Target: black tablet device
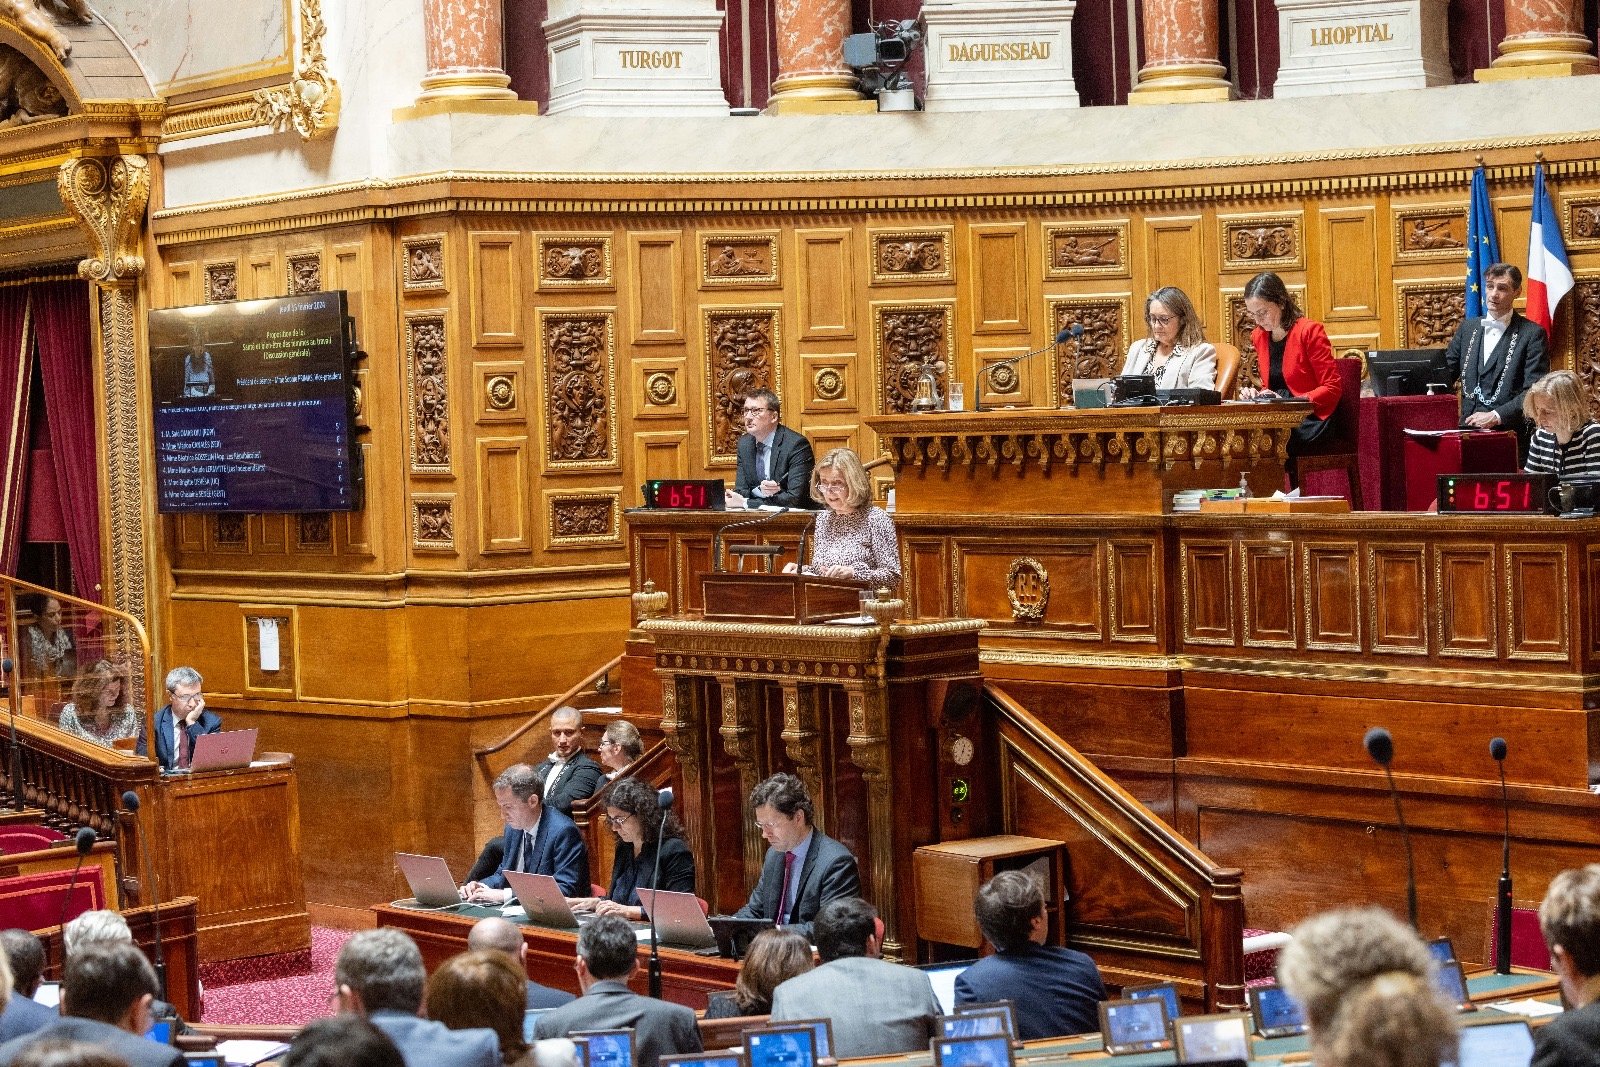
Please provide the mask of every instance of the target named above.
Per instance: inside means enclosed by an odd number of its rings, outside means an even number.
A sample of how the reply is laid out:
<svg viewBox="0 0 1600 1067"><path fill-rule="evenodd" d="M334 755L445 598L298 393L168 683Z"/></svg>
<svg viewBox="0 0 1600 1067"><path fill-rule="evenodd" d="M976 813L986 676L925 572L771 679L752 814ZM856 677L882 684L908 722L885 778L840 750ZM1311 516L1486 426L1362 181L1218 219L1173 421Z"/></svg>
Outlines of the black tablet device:
<svg viewBox="0 0 1600 1067"><path fill-rule="evenodd" d="M1305 1033L1307 1028L1301 1008L1279 984L1274 983L1249 989L1250 1004L1256 1032L1266 1039L1293 1036Z"/></svg>
<svg viewBox="0 0 1600 1067"><path fill-rule="evenodd" d="M1225 1061L1248 1061L1250 1057L1250 1016L1242 1012L1184 1017L1173 1023L1173 1034L1177 1060L1181 1064L1214 1063Z"/></svg>
<svg viewBox="0 0 1600 1067"><path fill-rule="evenodd" d="M1167 1050L1172 1048L1172 1042L1168 1035L1168 1019L1164 1001L1158 997L1140 1000L1125 999L1099 1002L1099 1011L1103 1041L1106 1053L1113 1055Z"/></svg>

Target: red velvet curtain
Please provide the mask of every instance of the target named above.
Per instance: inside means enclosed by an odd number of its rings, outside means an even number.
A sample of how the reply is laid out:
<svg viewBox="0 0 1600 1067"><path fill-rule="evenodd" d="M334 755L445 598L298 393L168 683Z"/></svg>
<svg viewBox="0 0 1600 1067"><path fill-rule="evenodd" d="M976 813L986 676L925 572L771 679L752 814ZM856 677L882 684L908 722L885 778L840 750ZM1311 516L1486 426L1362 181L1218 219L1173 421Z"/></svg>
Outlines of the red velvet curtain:
<svg viewBox="0 0 1600 1067"><path fill-rule="evenodd" d="M104 603L98 502L97 451L99 435L94 412L89 286L77 281L38 282L28 287L33 295L33 331L37 341L41 376L55 468L76 595Z"/></svg>
<svg viewBox="0 0 1600 1067"><path fill-rule="evenodd" d="M0 476L0 571L12 576L16 575L23 525L28 445L28 404L31 381L32 352L29 322L31 287L27 286L0 287L0 425L3 429Z"/></svg>

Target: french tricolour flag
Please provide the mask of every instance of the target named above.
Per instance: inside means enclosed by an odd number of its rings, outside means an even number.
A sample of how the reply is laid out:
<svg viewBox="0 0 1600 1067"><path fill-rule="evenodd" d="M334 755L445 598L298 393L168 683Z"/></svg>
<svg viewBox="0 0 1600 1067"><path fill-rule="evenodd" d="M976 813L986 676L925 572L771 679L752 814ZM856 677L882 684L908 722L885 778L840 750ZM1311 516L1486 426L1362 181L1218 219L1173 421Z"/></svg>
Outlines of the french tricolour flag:
<svg viewBox="0 0 1600 1067"><path fill-rule="evenodd" d="M1562 238L1559 221L1545 186L1543 162L1536 165L1528 258L1526 314L1529 319L1539 324L1550 336L1555 312L1560 302L1573 287L1574 281Z"/></svg>

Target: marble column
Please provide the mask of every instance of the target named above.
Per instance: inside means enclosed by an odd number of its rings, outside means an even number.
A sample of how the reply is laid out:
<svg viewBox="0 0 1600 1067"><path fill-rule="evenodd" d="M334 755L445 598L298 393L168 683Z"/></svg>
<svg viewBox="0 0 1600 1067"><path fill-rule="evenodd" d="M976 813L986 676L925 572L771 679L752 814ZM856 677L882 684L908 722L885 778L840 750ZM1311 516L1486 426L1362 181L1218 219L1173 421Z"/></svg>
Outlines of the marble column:
<svg viewBox="0 0 1600 1067"><path fill-rule="evenodd" d="M1138 83L1130 93L1128 104L1147 104L1227 100L1233 97L1233 87L1226 77L1226 69L1219 61L1219 24L1217 6L1207 0L1142 0L1146 61L1138 76Z"/></svg>
<svg viewBox="0 0 1600 1067"><path fill-rule="evenodd" d="M850 0L776 0L776 23L779 72L767 108L769 114L809 114L875 112L876 101L864 100L858 90L858 79L843 62L842 43L850 31Z"/></svg>
<svg viewBox="0 0 1600 1067"><path fill-rule="evenodd" d="M1600 72L1589 41L1583 30L1583 12L1580 0L1504 0L1505 36L1499 46L1499 55L1489 68L1475 71L1475 79L1480 82L1542 77L1561 77Z"/></svg>
<svg viewBox="0 0 1600 1067"><path fill-rule="evenodd" d="M422 81L423 90L418 102L449 100L515 100L515 93L509 88L510 80L504 69L503 40L503 0L424 0L423 7L427 72Z"/></svg>

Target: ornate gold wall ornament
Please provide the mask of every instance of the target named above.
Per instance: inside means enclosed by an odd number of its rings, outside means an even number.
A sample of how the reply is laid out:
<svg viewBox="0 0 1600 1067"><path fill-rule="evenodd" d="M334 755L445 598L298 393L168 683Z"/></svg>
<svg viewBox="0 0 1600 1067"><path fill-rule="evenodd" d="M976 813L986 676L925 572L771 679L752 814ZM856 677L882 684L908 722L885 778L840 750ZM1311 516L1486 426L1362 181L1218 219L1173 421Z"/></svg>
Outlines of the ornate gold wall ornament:
<svg viewBox="0 0 1600 1067"><path fill-rule="evenodd" d="M1115 375L1121 367L1123 356L1131 342L1129 335L1131 295L1121 294L1102 297L1063 298L1047 301L1051 337L1077 323L1085 329L1081 336L1056 346L1052 359L1052 389L1056 406L1069 406L1071 399L1071 382L1073 378L1101 378Z"/></svg>
<svg viewBox="0 0 1600 1067"><path fill-rule="evenodd" d="M288 294L295 295L322 291L322 264L320 252L308 252L291 255L287 258L287 274Z"/></svg>
<svg viewBox="0 0 1600 1067"><path fill-rule="evenodd" d="M1465 316L1465 297L1464 284L1460 278L1401 284L1396 286L1399 335L1399 348L1422 348L1443 347L1448 343Z"/></svg>
<svg viewBox="0 0 1600 1067"><path fill-rule="evenodd" d="M487 406L494 411L508 411L516 406L516 396L514 379L508 374L497 374L488 378L485 387L485 397Z"/></svg>
<svg viewBox="0 0 1600 1067"><path fill-rule="evenodd" d="M204 273L204 291L206 303L232 302L238 300L237 279L237 263L231 262L207 264Z"/></svg>
<svg viewBox="0 0 1600 1067"><path fill-rule="evenodd" d="M669 371L656 371L647 375L645 382L645 395L648 403L655 406L670 407L676 403L678 395L676 380L676 375Z"/></svg>
<svg viewBox="0 0 1600 1067"><path fill-rule="evenodd" d="M296 61L296 72L287 85L279 88L259 90L253 93L254 119L257 124L270 126L280 134L292 129L303 141L329 134L337 125L340 105L340 88L329 72L323 48L326 26L322 17L321 0L299 0L300 49Z"/></svg>
<svg viewBox="0 0 1600 1067"><path fill-rule="evenodd" d="M949 362L952 354L953 304L943 302L910 305L874 304L874 344L881 412L903 414L911 411L923 372L932 372L941 396L948 392Z"/></svg>
<svg viewBox="0 0 1600 1067"><path fill-rule="evenodd" d="M23 32L39 41L55 55L58 60L66 61L71 52L71 42L55 27L60 18L53 9L55 5L48 0L3 0L0 4L0 12L18 25ZM84 0L60 0L60 6L66 9L66 14L80 24L90 24L94 19Z"/></svg>
<svg viewBox="0 0 1600 1067"><path fill-rule="evenodd" d="M418 497L413 498L413 513L414 549L440 551L454 551L453 516L453 499L449 497Z"/></svg>
<svg viewBox="0 0 1600 1067"><path fill-rule="evenodd" d="M1270 268L1296 268L1303 265L1300 215L1295 213L1224 217L1219 218L1224 269L1258 270Z"/></svg>
<svg viewBox="0 0 1600 1067"><path fill-rule="evenodd" d="M550 534L549 545L551 549L621 544L620 510L618 493L608 491L596 493L563 493L550 496L548 527Z"/></svg>
<svg viewBox="0 0 1600 1067"><path fill-rule="evenodd" d="M1020 622L1043 622L1050 598L1050 583L1048 571L1040 561L1031 557L1020 557L1013 560L1008 569L1006 581L1007 596L1012 610L1013 619Z"/></svg>
<svg viewBox="0 0 1600 1067"><path fill-rule="evenodd" d="M1395 259L1399 261L1460 261L1464 259L1467 230L1467 212L1462 204L1401 209L1394 211L1394 237Z"/></svg>
<svg viewBox="0 0 1600 1067"><path fill-rule="evenodd" d="M950 280L954 276L951 249L953 230L949 227L911 230L870 230L872 284L900 284Z"/></svg>
<svg viewBox="0 0 1600 1067"><path fill-rule="evenodd" d="M1128 276L1127 223L1119 220L1114 222L1047 225L1045 229L1046 278L1092 275Z"/></svg>
<svg viewBox="0 0 1600 1067"><path fill-rule="evenodd" d="M540 289L569 288L609 288L614 286L611 236L602 234L564 234L540 237L538 241L538 273Z"/></svg>
<svg viewBox="0 0 1600 1067"><path fill-rule="evenodd" d="M709 308L703 310L708 382L708 438L712 462L736 462L737 441L744 431L741 413L744 395L756 388L768 388L781 396L780 312L776 306L752 306L735 309Z"/></svg>
<svg viewBox="0 0 1600 1067"><path fill-rule="evenodd" d="M446 322L442 311L407 314L405 326L410 433L410 460L413 474L452 474L448 394Z"/></svg>
<svg viewBox="0 0 1600 1067"><path fill-rule="evenodd" d="M214 517L214 529L213 533L214 543L218 546L246 546L248 541L247 516L239 514L219 514Z"/></svg>
<svg viewBox="0 0 1600 1067"><path fill-rule="evenodd" d="M79 263L79 276L104 285L132 281L144 272L145 262L141 252L140 235L151 184L147 159L137 155L120 155L108 158L92 157L72 158L61 164L57 177L58 190L63 204L89 234L91 255Z"/></svg>
<svg viewBox="0 0 1600 1067"><path fill-rule="evenodd" d="M813 375L813 390L815 398L822 401L838 401L846 395L847 381L840 367L824 366L816 370Z"/></svg>
<svg viewBox="0 0 1600 1067"><path fill-rule="evenodd" d="M331 514L324 512L302 513L297 516L298 523L297 538L299 546L306 548L332 548L332 531Z"/></svg>
<svg viewBox="0 0 1600 1067"><path fill-rule="evenodd" d="M776 232L748 233L717 233L701 233L699 240L702 284L707 287L771 287L779 284L779 256Z"/></svg>
<svg viewBox="0 0 1600 1067"><path fill-rule="evenodd" d="M445 264L443 252L444 234L431 234L402 239L402 267L403 287L406 292L446 291Z"/></svg>
<svg viewBox="0 0 1600 1067"><path fill-rule="evenodd" d="M613 412L615 389L613 315L612 311L545 312L540 316L544 369L547 462L552 469L584 469L610 467L617 465L617 427Z"/></svg>

